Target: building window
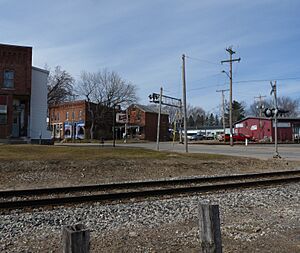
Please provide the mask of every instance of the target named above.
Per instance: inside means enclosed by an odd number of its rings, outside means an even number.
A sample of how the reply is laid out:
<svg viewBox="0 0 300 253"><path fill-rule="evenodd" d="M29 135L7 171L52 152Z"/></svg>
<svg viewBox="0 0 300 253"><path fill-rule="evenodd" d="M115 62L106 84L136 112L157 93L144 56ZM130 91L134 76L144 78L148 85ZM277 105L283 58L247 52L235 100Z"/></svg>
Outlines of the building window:
<svg viewBox="0 0 300 253"><path fill-rule="evenodd" d="M79 118L81 121L82 117L82 111L80 109L79 114Z"/></svg>
<svg viewBox="0 0 300 253"><path fill-rule="evenodd" d="M3 87L6 88L13 88L14 86L14 71L9 70L5 70L4 73L4 80Z"/></svg>
<svg viewBox="0 0 300 253"><path fill-rule="evenodd" d="M0 124L7 124L7 106L5 105L0 105Z"/></svg>
<svg viewBox="0 0 300 253"><path fill-rule="evenodd" d="M66 120L70 119L69 118L69 112L66 112Z"/></svg>
<svg viewBox="0 0 300 253"><path fill-rule="evenodd" d="M59 122L60 118L60 113L58 111L57 115L57 119Z"/></svg>
<svg viewBox="0 0 300 253"><path fill-rule="evenodd" d="M75 118L75 112L73 110L72 115L72 120L76 119Z"/></svg>

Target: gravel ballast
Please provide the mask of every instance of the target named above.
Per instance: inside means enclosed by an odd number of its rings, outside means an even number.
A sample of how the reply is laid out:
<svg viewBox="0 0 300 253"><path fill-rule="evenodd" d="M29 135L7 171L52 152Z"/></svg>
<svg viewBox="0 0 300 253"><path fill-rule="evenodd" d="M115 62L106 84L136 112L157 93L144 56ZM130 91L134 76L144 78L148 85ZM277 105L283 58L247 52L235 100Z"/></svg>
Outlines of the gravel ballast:
<svg viewBox="0 0 300 253"><path fill-rule="evenodd" d="M133 200L123 203L108 204L98 203L90 203L65 207L56 207L52 209L43 208L31 210L14 210L7 214L3 212L0 217L0 252L62 252L61 232L63 225L72 225L81 223L91 230L91 252L199 252L198 225L198 219L197 215L199 202L206 203L219 204L223 246L223 252L300 252L300 183L291 183L267 188L248 189L236 191L225 191L211 194L207 193L166 199L151 199L147 201L137 202Z"/></svg>

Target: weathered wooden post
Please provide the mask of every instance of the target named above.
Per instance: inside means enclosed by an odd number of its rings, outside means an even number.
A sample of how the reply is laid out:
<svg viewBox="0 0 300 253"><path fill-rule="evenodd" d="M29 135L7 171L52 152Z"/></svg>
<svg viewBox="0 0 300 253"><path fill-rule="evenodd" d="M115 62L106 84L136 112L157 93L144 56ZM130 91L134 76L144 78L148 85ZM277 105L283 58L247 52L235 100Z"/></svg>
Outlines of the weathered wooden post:
<svg viewBox="0 0 300 253"><path fill-rule="evenodd" d="M219 210L219 206L217 205L201 204L200 202L199 207L199 223L200 241L201 245L202 253L222 253L221 231L220 226Z"/></svg>
<svg viewBox="0 0 300 253"><path fill-rule="evenodd" d="M75 224L77 225L69 226L64 226L63 229L62 233L63 239L63 253L89 253L89 249L90 231L86 229L84 225L80 224Z"/></svg>

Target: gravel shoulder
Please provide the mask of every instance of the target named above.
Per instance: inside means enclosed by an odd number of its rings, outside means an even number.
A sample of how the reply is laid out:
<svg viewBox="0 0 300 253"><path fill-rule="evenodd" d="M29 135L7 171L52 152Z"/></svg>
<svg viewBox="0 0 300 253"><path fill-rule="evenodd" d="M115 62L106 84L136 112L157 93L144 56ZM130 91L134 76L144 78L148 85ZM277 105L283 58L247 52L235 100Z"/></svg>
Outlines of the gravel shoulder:
<svg viewBox="0 0 300 253"><path fill-rule="evenodd" d="M9 214L1 214L0 235L0 252L61 252L62 247L61 234L62 226L79 223L85 224L91 231L91 252L199 252L198 225L198 203L211 203L220 205L220 212L223 248L223 252L269 252L275 253L290 252L294 253L299 252L300 248L299 230L300 226L300 183L272 187L253 189L246 189L242 191L227 191L210 194L198 194L167 199L151 199L147 201L137 202L133 200L125 203L117 203L106 205L100 203L84 204L68 207L57 207L51 210L43 209L37 209L33 212L13 211Z"/></svg>

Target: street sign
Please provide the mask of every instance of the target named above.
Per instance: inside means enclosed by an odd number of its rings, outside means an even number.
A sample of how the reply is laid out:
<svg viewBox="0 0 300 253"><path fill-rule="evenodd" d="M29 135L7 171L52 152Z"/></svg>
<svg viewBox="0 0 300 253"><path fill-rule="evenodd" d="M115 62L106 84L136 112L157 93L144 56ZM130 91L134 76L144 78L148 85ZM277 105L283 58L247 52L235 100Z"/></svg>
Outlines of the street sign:
<svg viewBox="0 0 300 253"><path fill-rule="evenodd" d="M119 123L123 123L123 124L127 123L127 117L125 113L116 113L116 122Z"/></svg>

